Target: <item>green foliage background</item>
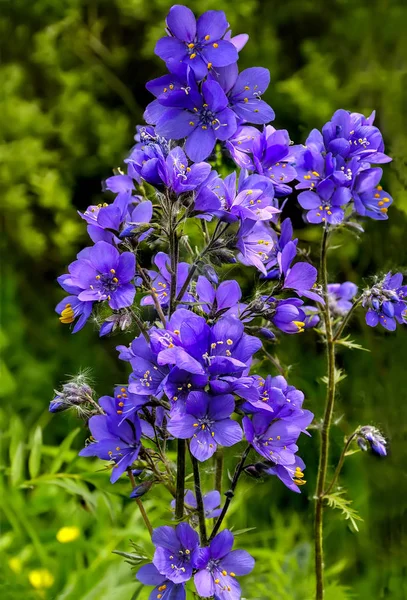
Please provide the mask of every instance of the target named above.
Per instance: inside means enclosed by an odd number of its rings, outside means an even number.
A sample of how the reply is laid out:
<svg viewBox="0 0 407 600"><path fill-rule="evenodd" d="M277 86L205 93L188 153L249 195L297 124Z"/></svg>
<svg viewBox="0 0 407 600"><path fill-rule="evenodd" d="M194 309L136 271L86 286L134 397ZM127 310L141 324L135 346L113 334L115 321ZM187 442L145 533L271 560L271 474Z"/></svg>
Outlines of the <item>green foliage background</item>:
<svg viewBox="0 0 407 600"><path fill-rule="evenodd" d="M126 480L112 487L100 465L76 458L87 432L72 416L49 417L46 406L61 378L91 365L97 391L102 394L127 377L123 365L118 364L114 348L121 338L100 341L91 324L76 337L60 324L53 310L61 295L55 280L86 241L85 228L75 212L101 200L101 181L120 165L132 143L134 129L149 98L144 86L145 80L163 73L163 66L153 53L154 42L162 35L164 17L171 3L163 0L1 0L0 38L2 62L0 68L0 200L2 224L1 404L1 484L0 591L2 599L118 600L149 597L145 590L140 590L128 565L111 550L129 551L129 538L151 551L135 505L129 501ZM349 278L361 285L376 271L406 267L407 192L406 188L407 6L402 0L299 0L191 1L187 4L198 13L210 8L225 9L234 32L248 31L251 41L241 54L241 68L260 64L270 69L272 82L266 96L278 115L274 126L287 129L298 144L312 127L320 127L338 107L369 113L374 108L394 162L385 167L385 185L395 200L388 222L368 223L361 240L345 235L331 255L332 280ZM407 436L406 381L407 331L390 334L365 328L361 314L354 320L354 338L371 352L341 351L340 362L348 377L341 383L331 459L339 454L343 437L359 424L379 425L390 439L391 454L385 462L359 453L347 459L342 482L364 520L357 535L336 511L326 511L328 600L351 598L404 600L407 596L405 557L407 553L405 441ZM243 580L244 595L249 600L291 600L312 598L312 490L316 481L317 434L301 441L301 451L307 461L307 484L301 498L289 492L276 480L263 483L244 482L227 521L238 529L257 528L240 536L241 545L252 551L257 560L256 572ZM278 351L283 363L292 366L290 381L307 392L307 406L320 418L325 389L319 380L324 373L323 351L312 333L283 339ZM169 521L168 496L157 487L145 502L155 524ZM55 578L53 587L36 592L29 582L30 571L46 567ZM82 535L71 544L59 544L55 533L66 524L79 526ZM246 269L235 273L249 291L255 275ZM292 199L287 210L301 230L300 212ZM313 227L298 232L313 247L317 234ZM271 366L263 364L258 367L267 373Z"/></svg>

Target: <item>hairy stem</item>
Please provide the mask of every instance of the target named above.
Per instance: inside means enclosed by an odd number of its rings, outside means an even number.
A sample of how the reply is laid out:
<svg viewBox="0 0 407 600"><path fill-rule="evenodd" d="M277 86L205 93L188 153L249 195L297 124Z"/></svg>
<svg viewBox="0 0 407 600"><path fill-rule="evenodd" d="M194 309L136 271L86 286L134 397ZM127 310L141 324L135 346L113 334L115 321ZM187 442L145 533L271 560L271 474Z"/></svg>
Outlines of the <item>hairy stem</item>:
<svg viewBox="0 0 407 600"><path fill-rule="evenodd" d="M215 466L214 489L218 491L221 495L222 491L222 480L223 476L224 458L224 453L223 448L218 448L215 454L214 458Z"/></svg>
<svg viewBox="0 0 407 600"><path fill-rule="evenodd" d="M183 518L184 514L184 507L185 485L185 475L186 467L185 463L186 443L184 439L177 439L177 466L176 489L176 497L175 514L175 518L179 520Z"/></svg>
<svg viewBox="0 0 407 600"><path fill-rule="evenodd" d="M153 533L153 529L146 512L144 508L144 506L140 498L135 498L136 502L138 506L142 517L151 537ZM136 485L136 483L131 469L130 466L127 470L128 475L132 486L132 489L135 489Z"/></svg>
<svg viewBox="0 0 407 600"><path fill-rule="evenodd" d="M346 455L347 450L352 442L358 434L359 430L356 430L347 440L345 444L341 454L334 474L330 484L324 493L324 496L328 495L334 487L339 477Z"/></svg>
<svg viewBox="0 0 407 600"><path fill-rule="evenodd" d="M165 316L162 310L162 308L158 300L157 294L152 289L151 284L148 277L142 268L138 267L138 272L143 280L144 283L153 299L156 310L161 321L164 326L166 326L166 321Z"/></svg>
<svg viewBox="0 0 407 600"><path fill-rule="evenodd" d="M134 310L130 309L131 314L136 324L140 330L140 331L148 344L150 342L150 338L146 328L143 322L138 316L135 312Z"/></svg>
<svg viewBox="0 0 407 600"><path fill-rule="evenodd" d="M177 297L178 303L182 298L186 291L198 267L198 265L201 260L205 255L211 249L213 245L226 230L230 226L228 224L219 232L219 222L216 227L211 239L206 246L192 264L189 270L188 275Z"/></svg>
<svg viewBox="0 0 407 600"><path fill-rule="evenodd" d="M178 269L179 249L179 244L178 235L176 230L176 226L173 222L170 229L169 248L170 252L171 272L170 294L169 309L169 316L171 316L174 311L176 307L177 297L176 291L177 287L177 273Z"/></svg>
<svg viewBox="0 0 407 600"><path fill-rule="evenodd" d="M205 546L207 543L207 537L205 515L201 485L200 478L199 465L197 460L190 451L190 455L193 469L194 485L197 504L197 508L199 521L199 526L201 546Z"/></svg>
<svg viewBox="0 0 407 600"><path fill-rule="evenodd" d="M236 467L230 488L226 494L226 500L221 513L217 520L215 525L210 536L209 541L212 541L218 532L226 515L229 508L231 502L234 496L234 492L236 488L239 479L244 467L244 465L251 448L250 444L245 450L242 455L240 460Z"/></svg>
<svg viewBox="0 0 407 600"><path fill-rule="evenodd" d="M334 333L333 341L335 342L339 339L347 325L353 315L353 314L356 309L360 305L362 298L358 298L353 304L351 308L346 315L339 326L335 334Z"/></svg>
<svg viewBox="0 0 407 600"><path fill-rule="evenodd" d="M327 367L328 382L325 409L321 432L321 445L316 490L315 496L316 500L315 515L315 561L316 583L316 600L323 600L324 596L324 566L323 543L323 527L324 491L328 465L329 449L329 437L334 407L335 395L335 343L333 338L332 325L328 303L328 294L327 289L328 283L327 260L328 241L329 233L326 227L322 235L320 262L320 276L325 302L323 313L326 333Z"/></svg>

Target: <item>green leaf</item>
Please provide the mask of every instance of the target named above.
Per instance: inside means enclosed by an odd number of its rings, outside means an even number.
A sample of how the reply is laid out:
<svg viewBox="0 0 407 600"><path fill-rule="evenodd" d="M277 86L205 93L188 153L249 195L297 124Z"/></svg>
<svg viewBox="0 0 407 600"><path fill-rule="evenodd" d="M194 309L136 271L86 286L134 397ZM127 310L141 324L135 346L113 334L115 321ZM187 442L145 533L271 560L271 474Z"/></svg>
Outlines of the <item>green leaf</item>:
<svg viewBox="0 0 407 600"><path fill-rule="evenodd" d="M18 445L24 440L24 427L22 421L18 415L13 415L10 420L9 434L10 436L10 445L9 450L10 462L11 464L16 453Z"/></svg>
<svg viewBox="0 0 407 600"><path fill-rule="evenodd" d="M339 383L347 377L346 373L341 369L335 367L335 376L334 374L335 379L335 383L338 384ZM329 381L327 376L321 377L321 381L327 385L328 385Z"/></svg>
<svg viewBox="0 0 407 600"><path fill-rule="evenodd" d="M361 350L361 351L370 352L370 350L365 348L359 344L350 339L350 338L349 334L346 338L342 338L334 342L338 345L342 345L350 349Z"/></svg>
<svg viewBox="0 0 407 600"><path fill-rule="evenodd" d="M342 511L342 513L346 520L349 520L354 528L358 532L359 530L356 521L364 521L359 515L356 510L351 507L352 501L345 497L346 490L341 490L341 491L335 492L325 496L328 504L331 508L338 509Z"/></svg>
<svg viewBox="0 0 407 600"><path fill-rule="evenodd" d="M37 426L32 437L31 451L30 454L28 464L29 473L31 478L35 478L38 474L40 470L42 449L42 430L40 426Z"/></svg>
<svg viewBox="0 0 407 600"><path fill-rule="evenodd" d="M50 468L49 473L53 474L57 473L60 469L66 458L69 453L70 448L73 441L79 432L81 428L76 428L64 439L59 448L59 451L52 463Z"/></svg>
<svg viewBox="0 0 407 600"><path fill-rule="evenodd" d="M11 484L14 486L18 484L23 478L24 464L24 452L25 450L23 441L18 444L18 445L14 455L12 458L11 467Z"/></svg>

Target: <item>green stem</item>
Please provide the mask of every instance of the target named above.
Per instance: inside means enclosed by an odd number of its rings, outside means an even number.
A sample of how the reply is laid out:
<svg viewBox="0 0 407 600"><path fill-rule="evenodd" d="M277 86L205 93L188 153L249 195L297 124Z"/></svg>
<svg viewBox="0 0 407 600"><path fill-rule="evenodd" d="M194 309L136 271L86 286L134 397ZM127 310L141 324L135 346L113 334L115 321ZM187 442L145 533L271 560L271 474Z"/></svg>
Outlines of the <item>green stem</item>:
<svg viewBox="0 0 407 600"><path fill-rule="evenodd" d="M347 450L352 442L358 434L360 430L356 430L347 440L345 444L341 454L334 474L331 482L326 490L323 495L326 496L331 492L335 485L339 477L346 455Z"/></svg>
<svg viewBox="0 0 407 600"><path fill-rule="evenodd" d="M340 337L347 325L354 312L358 306L359 306L362 299L363 298L358 298L353 304L351 308L346 315L343 320L336 332L333 338L333 341L336 342Z"/></svg>
<svg viewBox="0 0 407 600"><path fill-rule="evenodd" d="M202 492L200 478L199 465L197 460L190 451L190 454L193 470L195 493L197 504L197 508L199 521L200 539L202 547L207 545L207 535L206 528L205 513Z"/></svg>
<svg viewBox="0 0 407 600"><path fill-rule="evenodd" d="M216 452L214 457L215 463L215 468L214 489L217 490L221 495L222 491L222 481L223 475L224 457L224 453L223 448L218 448Z"/></svg>
<svg viewBox="0 0 407 600"><path fill-rule="evenodd" d="M138 316L133 309L129 308L132 316L140 331L144 337L148 344L150 342L150 338L147 330L143 322Z"/></svg>
<svg viewBox="0 0 407 600"><path fill-rule="evenodd" d="M328 465L329 449L329 438L333 415L335 396L335 345L333 337L332 326L328 303L328 283L327 260L328 241L329 233L326 227L322 236L320 261L320 275L325 302L323 313L325 325L326 338L328 381L325 409L321 432L321 443L319 464L315 497L316 497L315 516L315 561L316 583L316 600L323 600L324 596L324 565L323 542L323 525L324 491Z"/></svg>
<svg viewBox="0 0 407 600"><path fill-rule="evenodd" d="M137 504L144 522L149 532L151 538L153 533L153 529L146 512L144 508L144 506L140 498L135 498ZM132 486L133 491L136 487L136 483L131 469L130 466L127 470L128 475Z"/></svg>
<svg viewBox="0 0 407 600"><path fill-rule="evenodd" d="M189 270L188 275L177 297L177 303L181 300L187 289L198 267L199 263L208 251L212 248L213 244L217 241L230 225L228 223L219 233L219 226L220 222L218 222L212 237L207 246L203 249L199 255L192 264Z"/></svg>
<svg viewBox="0 0 407 600"><path fill-rule="evenodd" d="M236 467L235 471L230 488L226 494L226 500L221 513L216 522L209 539L209 542L213 540L220 528L229 508L231 502L234 496L234 492L236 488L238 481L243 470L246 459L250 451L251 447L250 444L245 450L242 455L240 460Z"/></svg>
<svg viewBox="0 0 407 600"><path fill-rule="evenodd" d="M166 322L165 316L163 312L156 293L152 289L151 284L146 274L143 269L139 266L138 272L143 280L144 284L152 297L156 310L161 321L165 328Z"/></svg>
<svg viewBox="0 0 407 600"><path fill-rule="evenodd" d="M170 229L170 242L169 247L170 251L171 271L170 295L169 308L169 316L171 316L175 309L177 300L177 296L176 292L177 286L177 276L179 253L178 235L176 230L176 226L173 222Z"/></svg>
<svg viewBox="0 0 407 600"><path fill-rule="evenodd" d="M177 439L177 466L176 489L176 495L175 518L179 520L183 518L184 514L184 507L185 485L185 475L186 467L185 462L186 442L182 439Z"/></svg>

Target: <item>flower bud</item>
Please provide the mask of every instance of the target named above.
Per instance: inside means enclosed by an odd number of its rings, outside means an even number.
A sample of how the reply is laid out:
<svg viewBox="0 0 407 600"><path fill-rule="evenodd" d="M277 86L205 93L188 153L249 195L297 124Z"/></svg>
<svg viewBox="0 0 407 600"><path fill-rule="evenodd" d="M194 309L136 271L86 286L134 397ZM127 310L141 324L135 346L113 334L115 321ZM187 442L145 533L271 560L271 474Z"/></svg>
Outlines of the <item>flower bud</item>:
<svg viewBox="0 0 407 600"><path fill-rule="evenodd" d="M387 448L386 450L387 441L378 429L372 426L364 426L359 429L358 435L357 442L362 451L367 451L370 447L373 452L381 456L387 456Z"/></svg>
<svg viewBox="0 0 407 600"><path fill-rule="evenodd" d="M151 481L145 481L138 485L134 488L130 495L130 498L138 498L142 496L148 492L151 488L153 484L153 481L149 480Z"/></svg>
<svg viewBox="0 0 407 600"><path fill-rule="evenodd" d="M63 385L61 391L55 390L55 397L50 401L49 410L52 413L60 412L68 409L74 406L78 407L89 402L89 398L92 399L93 391L86 381L86 375L80 374L74 378L73 378Z"/></svg>

